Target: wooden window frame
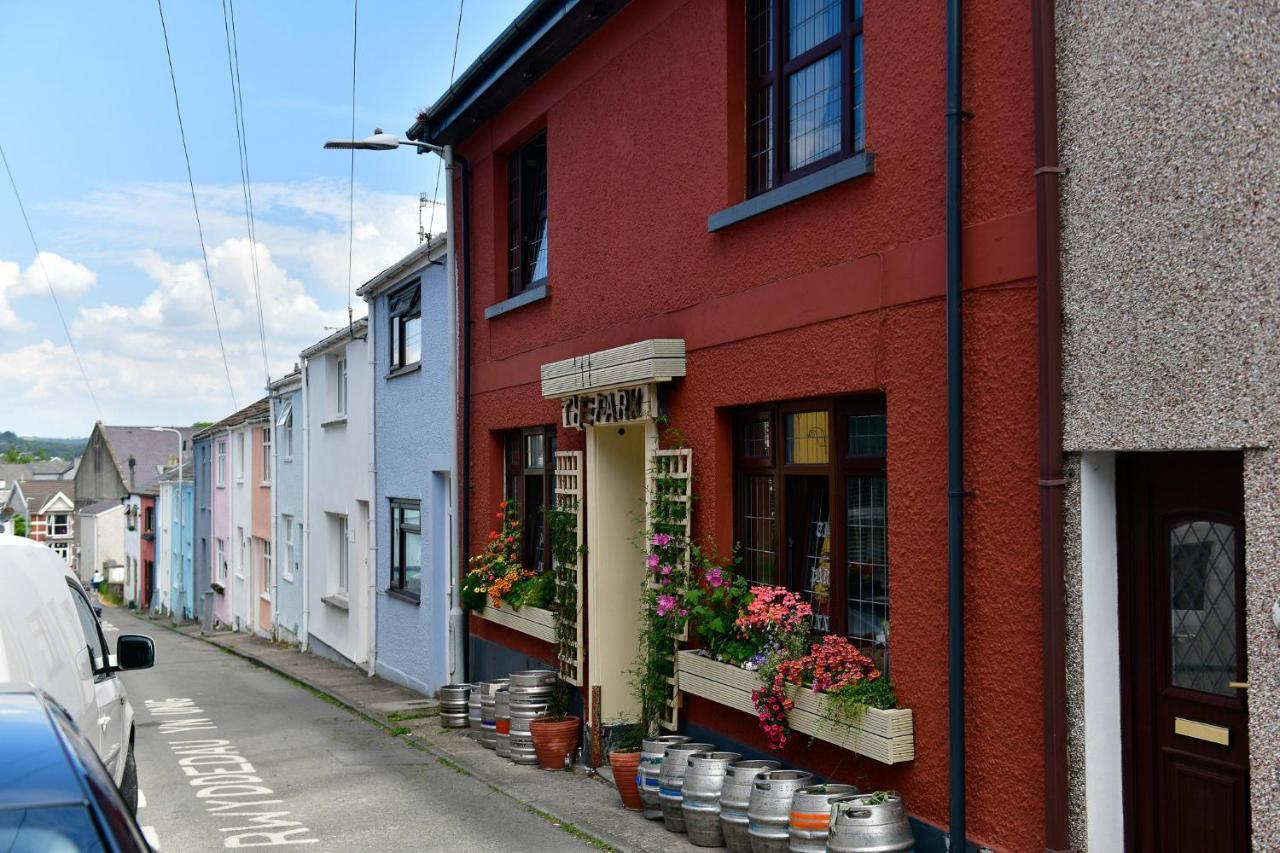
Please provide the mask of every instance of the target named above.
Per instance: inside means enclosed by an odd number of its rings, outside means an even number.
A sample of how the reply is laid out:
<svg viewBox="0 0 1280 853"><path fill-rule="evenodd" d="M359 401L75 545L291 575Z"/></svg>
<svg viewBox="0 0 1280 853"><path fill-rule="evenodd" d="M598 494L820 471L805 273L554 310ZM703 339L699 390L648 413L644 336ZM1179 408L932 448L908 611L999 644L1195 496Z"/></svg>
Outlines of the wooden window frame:
<svg viewBox="0 0 1280 853"><path fill-rule="evenodd" d="M421 545L422 527L422 512L420 500L393 498L389 500L390 506L391 537L392 542L389 583L388 588L391 593L416 601L420 601L422 572L421 559L421 547L419 554L419 591L415 593L406 587L405 543L405 533L417 532ZM407 525L402 521L404 510L418 511L419 521L417 525Z"/></svg>
<svg viewBox="0 0 1280 853"><path fill-rule="evenodd" d="M885 455L852 455L847 452L849 447L848 422L850 416L868 414L887 415L885 399L880 393L851 396L798 400L746 407L733 412L733 525L735 541L743 541L743 481L748 476L773 476L776 501L776 548L777 584L797 592L803 591L804 578L794 576L792 548L788 543L787 477L826 476L828 485L829 540L831 557L830 612L830 634L848 636L848 580L845 481L851 477L887 477L887 447ZM824 463L786 463L786 416L791 413L826 411L828 419L828 460ZM742 426L759 419L770 422L771 440L768 458L744 456Z"/></svg>
<svg viewBox="0 0 1280 853"><path fill-rule="evenodd" d="M789 34L787 27L788 0L755 0L746 4L745 13L749 18L756 3L766 6L772 28L772 42L770 46L770 68L753 75L751 67L744 68L746 83L746 106L750 105L758 94L773 86L770 99L772 162L767 185L755 186L751 168L753 153L749 123L746 148L747 174L747 197L756 196L855 155L863 149L857 145L855 125L853 59L855 41L863 35L863 15L854 15L861 10L862 3L857 0L841 0L841 31L791 59L787 58ZM791 75L825 58L836 50L841 50L840 74L841 90L841 143L838 151L795 169L789 169L788 96L785 85ZM743 59L749 64L752 54L752 45L748 43ZM745 31L750 39L751 23L749 19Z"/></svg>
<svg viewBox="0 0 1280 853"><path fill-rule="evenodd" d="M510 153L507 164L507 203L508 237L507 267L508 297L514 297L545 284L547 277L533 278L538 256L529 257L530 247L537 221L548 223L543 227L542 244L547 244L549 227L549 203L547 134L544 129ZM529 182L538 178L525 164L526 153L537 146L542 148L542 202L536 210L532 206L538 202L529 198Z"/></svg>
<svg viewBox="0 0 1280 853"><path fill-rule="evenodd" d="M535 546L529 532L535 527L528 502L522 499L527 491L524 479L529 476L541 476L543 509L548 509L554 505L556 430L553 425L505 431L503 435L504 495L507 500L515 499L520 510L522 563L526 569L532 569ZM541 468L529 466L525 458L526 439L537 436L543 437L543 464ZM543 572L551 569L551 534L548 515L544 510L541 521Z"/></svg>

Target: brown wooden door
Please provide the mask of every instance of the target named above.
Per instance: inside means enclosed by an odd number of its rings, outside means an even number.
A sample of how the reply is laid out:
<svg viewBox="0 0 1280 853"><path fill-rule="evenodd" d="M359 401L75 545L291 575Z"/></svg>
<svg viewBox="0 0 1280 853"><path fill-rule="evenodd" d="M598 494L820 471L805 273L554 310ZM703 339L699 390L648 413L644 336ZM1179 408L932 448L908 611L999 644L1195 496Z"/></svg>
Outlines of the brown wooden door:
<svg viewBox="0 0 1280 853"><path fill-rule="evenodd" d="M1242 460L1239 453L1138 453L1121 458L1120 472L1120 573L1127 850L1167 853L1249 850L1249 794L1246 689L1244 626L1244 542Z"/></svg>

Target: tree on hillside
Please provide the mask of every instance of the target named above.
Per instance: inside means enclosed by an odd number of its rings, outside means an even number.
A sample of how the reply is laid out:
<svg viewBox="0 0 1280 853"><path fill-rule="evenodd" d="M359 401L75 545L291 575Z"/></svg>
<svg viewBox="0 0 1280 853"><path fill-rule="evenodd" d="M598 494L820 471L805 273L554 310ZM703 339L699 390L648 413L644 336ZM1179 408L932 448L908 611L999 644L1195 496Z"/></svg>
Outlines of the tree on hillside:
<svg viewBox="0 0 1280 853"><path fill-rule="evenodd" d="M25 464L34 461L34 457L14 447L8 447L0 456L0 460L7 464Z"/></svg>
<svg viewBox="0 0 1280 853"><path fill-rule="evenodd" d="M25 537L27 534L27 524L25 516L17 515L14 519L14 535L21 537Z"/></svg>
<svg viewBox="0 0 1280 853"><path fill-rule="evenodd" d="M209 421L197 421L192 424L192 428L197 429L203 429L210 426L215 422Z"/></svg>

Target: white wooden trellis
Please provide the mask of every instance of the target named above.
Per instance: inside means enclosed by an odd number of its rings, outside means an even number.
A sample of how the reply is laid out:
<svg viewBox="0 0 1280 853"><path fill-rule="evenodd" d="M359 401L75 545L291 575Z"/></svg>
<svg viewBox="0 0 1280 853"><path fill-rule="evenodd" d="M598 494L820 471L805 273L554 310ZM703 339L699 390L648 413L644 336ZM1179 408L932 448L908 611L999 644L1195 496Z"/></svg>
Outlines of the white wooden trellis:
<svg viewBox="0 0 1280 853"><path fill-rule="evenodd" d="M583 451L556 451L555 456L555 499L557 508L572 512L575 517L575 563L573 596L576 603L575 627L572 640L561 643L557 650L562 678L569 683L579 687L582 683L583 669L583 621L584 593L582 581L583 571L583 514L584 504ZM557 599L562 600L563 591L557 582Z"/></svg>
<svg viewBox="0 0 1280 853"><path fill-rule="evenodd" d="M670 449L661 449L654 447L651 451L646 493L647 518L653 518L653 504L659 500L682 503L685 508L683 523L683 540L685 547L682 555L683 567L688 569L690 558L689 546L692 528L692 450L688 448ZM687 639L687 624L685 630L672 647L672 663L673 675L669 680L666 716L659 722L662 727L669 730L677 730L680 702L678 675L675 669L675 658L681 640ZM649 530L650 538L655 531Z"/></svg>

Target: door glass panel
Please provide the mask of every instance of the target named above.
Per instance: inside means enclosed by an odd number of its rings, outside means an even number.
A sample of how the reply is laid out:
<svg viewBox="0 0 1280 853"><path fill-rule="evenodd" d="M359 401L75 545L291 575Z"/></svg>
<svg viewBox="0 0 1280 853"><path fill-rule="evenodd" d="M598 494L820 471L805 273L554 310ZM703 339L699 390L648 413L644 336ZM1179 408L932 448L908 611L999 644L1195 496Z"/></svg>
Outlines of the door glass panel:
<svg viewBox="0 0 1280 853"><path fill-rule="evenodd" d="M850 477L845 480L848 631L849 638L876 662L886 672L889 623L888 568L887 557L886 477Z"/></svg>
<svg viewBox="0 0 1280 853"><path fill-rule="evenodd" d="M828 413L824 411L788 413L786 419L786 463L791 464L826 464L829 458L828 435Z"/></svg>
<svg viewBox="0 0 1280 853"><path fill-rule="evenodd" d="M778 582L777 571L777 503L775 493L775 481L772 475L759 476L743 476L741 486L741 518L743 569L746 577L755 583L772 585Z"/></svg>
<svg viewBox="0 0 1280 853"><path fill-rule="evenodd" d="M1172 526L1169 532L1169 553L1172 665L1172 686L1232 697L1238 692L1227 685L1237 673L1236 530L1232 525L1208 521L1193 521Z"/></svg>
<svg viewBox="0 0 1280 853"><path fill-rule="evenodd" d="M790 550L792 565L793 588L799 587L813 611L811 624L814 631L826 633L830 630L831 606L830 500L828 478L807 476L787 478L787 510L790 516Z"/></svg>

